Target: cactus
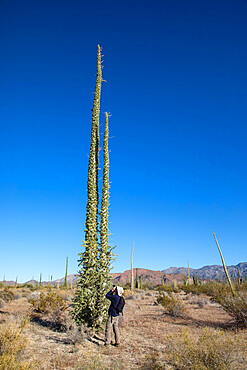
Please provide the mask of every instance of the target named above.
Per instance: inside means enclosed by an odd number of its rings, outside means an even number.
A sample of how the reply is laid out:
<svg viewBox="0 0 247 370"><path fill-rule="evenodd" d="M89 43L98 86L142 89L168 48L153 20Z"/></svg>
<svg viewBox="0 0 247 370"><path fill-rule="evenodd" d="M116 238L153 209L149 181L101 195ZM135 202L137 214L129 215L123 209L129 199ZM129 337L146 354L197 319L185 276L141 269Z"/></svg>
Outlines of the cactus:
<svg viewBox="0 0 247 370"><path fill-rule="evenodd" d="M64 286L67 290L68 287L68 279L67 281L68 273L68 256L66 259L66 266L65 273Z"/></svg>
<svg viewBox="0 0 247 370"><path fill-rule="evenodd" d="M173 289L176 290L177 290L177 281L175 280L173 280Z"/></svg>
<svg viewBox="0 0 247 370"><path fill-rule="evenodd" d="M183 283L186 287L188 284L188 280L185 274L183 277Z"/></svg>
<svg viewBox="0 0 247 370"><path fill-rule="evenodd" d="M136 289L139 289L140 284L139 281L138 269L136 267Z"/></svg>
<svg viewBox="0 0 247 370"><path fill-rule="evenodd" d="M193 276L193 283L194 285L198 285L198 278L195 273Z"/></svg>
<svg viewBox="0 0 247 370"><path fill-rule="evenodd" d="M70 284L70 288L72 291L73 287L73 278L72 280L73 275L71 275Z"/></svg>
<svg viewBox="0 0 247 370"><path fill-rule="evenodd" d="M189 264L189 260L188 262L188 285L190 285L190 273Z"/></svg>
<svg viewBox="0 0 247 370"><path fill-rule="evenodd" d="M42 284L42 273L40 273L39 285L41 288Z"/></svg>
<svg viewBox="0 0 247 370"><path fill-rule="evenodd" d="M132 292L134 288L134 279L133 264L133 257L134 243L133 244L133 245L131 253L131 288Z"/></svg>
<svg viewBox="0 0 247 370"><path fill-rule="evenodd" d="M238 284L241 284L242 283L242 279L240 271L238 266L237 265L238 279Z"/></svg>
<svg viewBox="0 0 247 370"><path fill-rule="evenodd" d="M214 232L213 233L215 240L217 246L221 257L223 266L225 273L227 279L231 289L233 296L237 295L236 294L235 290L231 281L230 277L228 273L227 268L225 264L223 256L218 242L216 236Z"/></svg>
<svg viewBox="0 0 247 370"><path fill-rule="evenodd" d="M142 289L143 289L143 287L142 274L139 278L139 288Z"/></svg>
<svg viewBox="0 0 247 370"><path fill-rule="evenodd" d="M15 284L15 288L19 287L18 286L17 279L18 281L18 275L16 278Z"/></svg>

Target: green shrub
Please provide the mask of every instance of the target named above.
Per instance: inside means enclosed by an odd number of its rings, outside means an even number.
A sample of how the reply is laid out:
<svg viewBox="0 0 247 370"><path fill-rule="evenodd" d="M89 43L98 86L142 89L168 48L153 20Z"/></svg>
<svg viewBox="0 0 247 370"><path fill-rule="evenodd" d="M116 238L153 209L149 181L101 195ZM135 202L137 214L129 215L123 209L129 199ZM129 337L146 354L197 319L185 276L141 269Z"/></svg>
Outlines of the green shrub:
<svg viewBox="0 0 247 370"><path fill-rule="evenodd" d="M6 302L10 302L10 301L14 300L15 297L13 292L10 290L11 289L7 287L5 288L1 291L0 292L0 299L1 299Z"/></svg>
<svg viewBox="0 0 247 370"><path fill-rule="evenodd" d="M59 311L65 311L68 306L67 307L67 302L65 298L61 297L58 293L51 289L49 289L47 293L43 292L40 293L38 297L33 297L31 296L28 301L30 303L33 305L35 311L39 313L49 314L52 313Z"/></svg>
<svg viewBox="0 0 247 370"><path fill-rule="evenodd" d="M171 292L178 293L180 292L180 289L175 285L174 284L172 285L162 284L164 285L159 285L158 288L159 291L164 291L168 293L173 293Z"/></svg>
<svg viewBox="0 0 247 370"><path fill-rule="evenodd" d="M187 330L183 330L180 335L173 335L168 337L167 348L168 363L176 369L206 370L209 369L221 370L236 369L236 370L245 369L246 352L245 354L244 344L234 337L234 334L227 334L221 331L209 328L205 328L199 338L197 339L191 334Z"/></svg>
<svg viewBox="0 0 247 370"><path fill-rule="evenodd" d="M159 291L159 295L157 299L157 302L162 305L165 310L166 313L172 316L183 316L185 313L185 307L181 299L180 299L174 295L167 293L163 291Z"/></svg>

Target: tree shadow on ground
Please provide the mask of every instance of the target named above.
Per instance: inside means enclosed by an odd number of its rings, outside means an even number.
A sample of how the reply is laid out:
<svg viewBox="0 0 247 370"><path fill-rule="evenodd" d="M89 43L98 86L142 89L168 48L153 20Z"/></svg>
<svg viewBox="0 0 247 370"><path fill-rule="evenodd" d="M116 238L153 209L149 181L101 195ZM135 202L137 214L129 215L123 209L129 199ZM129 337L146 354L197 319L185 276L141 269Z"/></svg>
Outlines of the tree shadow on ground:
<svg viewBox="0 0 247 370"><path fill-rule="evenodd" d="M172 320L172 324L176 325L189 326L200 327L202 328L207 327L211 327L215 329L230 330L237 330L243 327L241 324L239 324L233 319L223 322L219 322L211 320L204 320L196 318L186 315L185 316L173 317L167 314L164 314L160 317L168 317Z"/></svg>
<svg viewBox="0 0 247 370"><path fill-rule="evenodd" d="M43 327L48 328L54 331L58 331L60 332L64 331L64 329L63 325L59 322L57 322L47 318L43 318L35 315L36 316L32 316L30 319L31 322L38 324Z"/></svg>

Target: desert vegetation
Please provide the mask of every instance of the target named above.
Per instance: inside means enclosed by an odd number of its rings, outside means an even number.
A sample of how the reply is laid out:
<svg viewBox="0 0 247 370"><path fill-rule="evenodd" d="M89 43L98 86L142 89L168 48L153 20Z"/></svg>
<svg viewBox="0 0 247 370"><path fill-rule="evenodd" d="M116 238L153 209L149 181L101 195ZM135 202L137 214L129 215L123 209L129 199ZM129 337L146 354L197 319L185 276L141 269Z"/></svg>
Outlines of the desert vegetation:
<svg viewBox="0 0 247 370"><path fill-rule="evenodd" d="M212 296L211 291L219 288L219 283L223 289L229 289L225 283L211 282L205 285L209 292L197 290L195 284L190 284L191 291L182 283L174 293L172 284L170 290L165 286L157 286L151 290L143 289L125 290L126 305L124 309L124 321L121 327L121 349L113 347L109 349L104 347L104 329L95 330L88 325L75 323L71 315L71 304L76 292L75 288L71 289L44 287L33 290L27 287L18 286L6 288L11 294L5 295L6 287L1 289L4 294L5 299L0 309L0 368L5 369L85 369L89 368L118 369L147 368L154 369L245 369L247 357L246 346L247 333L246 326L234 319ZM244 285L243 291L247 291ZM6 298L11 295L11 299Z"/></svg>

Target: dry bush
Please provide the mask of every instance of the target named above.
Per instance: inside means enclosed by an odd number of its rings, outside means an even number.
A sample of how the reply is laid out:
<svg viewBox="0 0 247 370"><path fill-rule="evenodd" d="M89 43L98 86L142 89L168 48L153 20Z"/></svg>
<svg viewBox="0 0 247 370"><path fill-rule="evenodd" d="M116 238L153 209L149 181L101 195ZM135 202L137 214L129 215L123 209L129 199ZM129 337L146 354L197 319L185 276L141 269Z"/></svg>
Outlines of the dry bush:
<svg viewBox="0 0 247 370"><path fill-rule="evenodd" d="M197 339L191 334L187 330L183 330L180 335L173 335L168 337L167 348L168 363L176 369L184 369L198 370L215 369L219 370L237 369L235 370L246 369L245 364L246 356L244 344L234 337L234 334L227 334L221 331L210 328L205 328L203 331L201 336Z"/></svg>
<svg viewBox="0 0 247 370"><path fill-rule="evenodd" d="M162 365L160 359L160 354L155 350L153 350L145 356L145 360L140 367L141 370L159 370L164 369L164 365Z"/></svg>
<svg viewBox="0 0 247 370"><path fill-rule="evenodd" d="M67 344L72 344L74 345L83 343L85 340L90 338L91 332L91 328L89 328L85 325L80 325L80 326L74 321L69 313L68 313L64 315L61 327L61 330L65 332L67 336L66 341Z"/></svg>
<svg viewBox="0 0 247 370"><path fill-rule="evenodd" d="M136 299L138 298L138 294L137 293L130 290L127 290L124 292L124 296L125 300L131 299L130 300Z"/></svg>
<svg viewBox="0 0 247 370"><path fill-rule="evenodd" d="M0 298L0 308L1 308L5 305L5 301L4 300Z"/></svg>
<svg viewBox="0 0 247 370"><path fill-rule="evenodd" d="M100 353L98 354L92 353L88 353L88 355L84 357L82 361L80 361L78 365L78 369L83 370L112 370L117 370L124 369L126 368L123 363L119 360L115 358L110 358L110 364ZM103 354L105 350L106 349L103 349Z"/></svg>
<svg viewBox="0 0 247 370"><path fill-rule="evenodd" d="M51 289L49 289L47 293L43 292L41 292L34 297L34 293L29 299L28 302L32 304L36 312L46 314L51 314L56 313L59 311L65 311L67 307L67 303L65 299L58 294L58 293Z"/></svg>
<svg viewBox="0 0 247 370"><path fill-rule="evenodd" d="M0 290L0 299L1 299L6 302L9 302L15 299L14 293L11 291L9 287L4 288L1 292Z"/></svg>
<svg viewBox="0 0 247 370"><path fill-rule="evenodd" d="M190 296L188 296L184 299L189 301L187 302L192 305L198 305L199 308L202 308L209 303L207 299L206 298L202 298L194 296L188 297Z"/></svg>
<svg viewBox="0 0 247 370"><path fill-rule="evenodd" d="M184 316L185 312L186 312L185 307L182 300L174 295L169 294L165 292L159 291L159 295L157 298L157 302L162 305L165 310L166 313L172 316Z"/></svg>
<svg viewBox="0 0 247 370"><path fill-rule="evenodd" d="M31 362L24 360L24 351L27 346L27 339L23 335L23 330L27 323L27 319L23 319L20 323L15 322L11 322L6 323L0 327L0 369L13 370L23 370L30 369L34 368Z"/></svg>
<svg viewBox="0 0 247 370"><path fill-rule="evenodd" d="M245 326L247 326L247 292L243 290L244 291L237 291L235 295L233 296L231 292L231 291L225 289L221 289L219 290L214 292L212 295L213 300L220 304L225 311L236 320L237 324Z"/></svg>
<svg viewBox="0 0 247 370"><path fill-rule="evenodd" d="M65 316L66 316L65 311L68 307L67 300L59 295L59 293L55 291L50 288L47 292L34 292L29 296L28 302L31 303L34 309L32 315L32 320L39 322L41 325L48 326L55 330L64 330L64 326Z"/></svg>

